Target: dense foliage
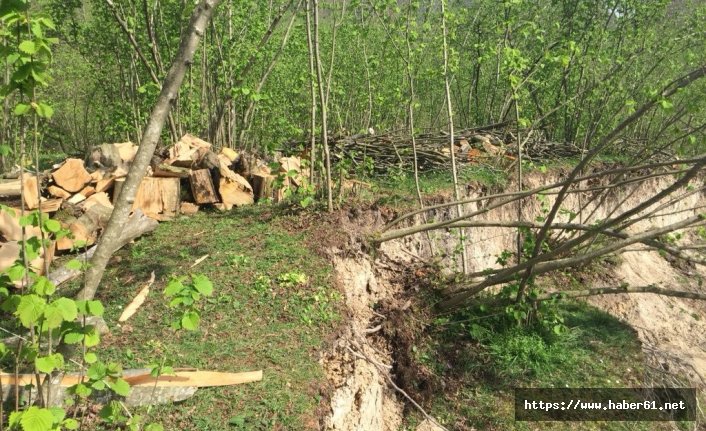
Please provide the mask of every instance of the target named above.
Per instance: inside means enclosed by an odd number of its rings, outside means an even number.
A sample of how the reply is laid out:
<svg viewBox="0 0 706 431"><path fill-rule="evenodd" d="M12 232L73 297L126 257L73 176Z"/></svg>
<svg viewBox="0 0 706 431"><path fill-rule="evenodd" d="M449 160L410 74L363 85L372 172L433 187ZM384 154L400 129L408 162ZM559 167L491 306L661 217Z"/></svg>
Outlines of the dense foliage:
<svg viewBox="0 0 706 431"><path fill-rule="evenodd" d="M572 0L530 1L449 0L446 10L450 50L451 89L457 128L518 120L524 126L531 126L551 140L584 142L609 130L664 85L704 62L706 7L701 1ZM88 146L107 141L138 140L194 2L81 0L42 0L32 6L57 22L57 28L46 30L58 40L52 65L54 80L42 91L57 113L44 128L44 147L80 154ZM307 138L311 108L309 64L303 1L277 0L269 2L231 1L222 3L188 75L164 137L185 132L200 133L220 145L273 150L287 140ZM320 48L331 132L344 133L408 128L409 74L414 78L413 103L417 130L446 128L442 55L441 6L439 1L321 0ZM623 135L626 140L653 140L665 143L675 139L686 151L700 140L679 136L702 128L702 83L661 103L663 109L644 118ZM14 103L5 101L3 144L13 147ZM6 53L5 81L12 80L15 60ZM13 39L8 23L4 24L6 44Z"/></svg>

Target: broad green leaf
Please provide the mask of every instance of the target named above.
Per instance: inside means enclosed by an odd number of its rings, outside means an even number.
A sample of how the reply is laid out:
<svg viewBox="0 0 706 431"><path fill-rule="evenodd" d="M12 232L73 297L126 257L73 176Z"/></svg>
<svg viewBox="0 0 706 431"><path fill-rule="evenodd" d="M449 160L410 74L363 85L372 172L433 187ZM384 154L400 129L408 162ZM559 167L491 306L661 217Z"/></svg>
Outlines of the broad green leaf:
<svg viewBox="0 0 706 431"><path fill-rule="evenodd" d="M68 321L72 321L76 319L78 315L78 310L75 301L69 298L62 297L53 302L52 304L58 307L62 313L64 320Z"/></svg>
<svg viewBox="0 0 706 431"><path fill-rule="evenodd" d="M79 422L74 419L70 418L67 419L62 422L62 427L67 430L77 430L79 426Z"/></svg>
<svg viewBox="0 0 706 431"><path fill-rule="evenodd" d="M92 380L100 380L105 377L107 373L107 369L106 365L102 362L97 362L92 364L87 371L87 376Z"/></svg>
<svg viewBox="0 0 706 431"><path fill-rule="evenodd" d="M80 332L70 332L64 335L64 342L69 345L76 344L80 343L84 338L84 334Z"/></svg>
<svg viewBox="0 0 706 431"><path fill-rule="evenodd" d="M15 106L15 107L14 111L13 111L16 116L21 116L26 114L30 109L30 105L21 103L20 103Z"/></svg>
<svg viewBox="0 0 706 431"><path fill-rule="evenodd" d="M130 386L123 378L119 378L112 382L107 383L111 390L112 390L117 394L124 397L129 395L130 390Z"/></svg>
<svg viewBox="0 0 706 431"><path fill-rule="evenodd" d="M48 356L35 358L35 365L38 371L45 373L50 373L57 369L62 369L64 365L64 360L62 355L58 353Z"/></svg>
<svg viewBox="0 0 706 431"><path fill-rule="evenodd" d="M212 283L206 276L202 275L194 275L192 278L193 284L196 290L200 293L205 296L211 296L213 291L213 287Z"/></svg>
<svg viewBox="0 0 706 431"><path fill-rule="evenodd" d="M162 425L158 423L151 423L147 425L144 430L147 431L164 431L164 429Z"/></svg>
<svg viewBox="0 0 706 431"><path fill-rule="evenodd" d="M17 264L9 268L6 272L10 280L10 281L14 282L22 280L25 276L26 272L26 270L23 265Z"/></svg>
<svg viewBox="0 0 706 431"><path fill-rule="evenodd" d="M100 336L98 332L95 327L92 327L90 331L85 334L85 343L86 347L93 347L97 346L100 342Z"/></svg>
<svg viewBox="0 0 706 431"><path fill-rule="evenodd" d="M44 227L45 231L47 231L51 233L57 233L61 228L61 223L56 220L51 219L47 219L44 223Z"/></svg>
<svg viewBox="0 0 706 431"><path fill-rule="evenodd" d="M49 119L52 117L54 113L54 109L49 105L39 102L36 108L36 110L38 115L42 118Z"/></svg>
<svg viewBox="0 0 706 431"><path fill-rule="evenodd" d="M37 278L33 287L34 292L41 296L48 296L53 294L56 290L56 286L49 280L45 276L41 276Z"/></svg>
<svg viewBox="0 0 706 431"><path fill-rule="evenodd" d="M164 291L164 295L168 297L173 296L180 292L184 287L181 281L181 279L176 278L172 278L168 283Z"/></svg>
<svg viewBox="0 0 706 431"><path fill-rule="evenodd" d="M200 321L200 317L199 314L193 311L189 311L183 315L181 321L181 325L184 329L193 331L197 329Z"/></svg>
<svg viewBox="0 0 706 431"><path fill-rule="evenodd" d="M31 406L21 414L20 422L23 431L50 431L52 428L54 418L51 412L47 409L41 409L35 406Z"/></svg>
<svg viewBox="0 0 706 431"><path fill-rule="evenodd" d="M92 364L96 362L97 362L98 358L96 354L92 352L89 352L84 355L84 359L87 364Z"/></svg>
<svg viewBox="0 0 706 431"><path fill-rule="evenodd" d="M15 313L19 318L23 326L28 328L41 317L46 307L46 301L42 298L33 294L21 296L20 302Z"/></svg>
<svg viewBox="0 0 706 431"><path fill-rule="evenodd" d="M32 55L36 53L37 51L37 45L32 41L26 40L22 42L21 42L18 47L20 51L24 52L24 53Z"/></svg>

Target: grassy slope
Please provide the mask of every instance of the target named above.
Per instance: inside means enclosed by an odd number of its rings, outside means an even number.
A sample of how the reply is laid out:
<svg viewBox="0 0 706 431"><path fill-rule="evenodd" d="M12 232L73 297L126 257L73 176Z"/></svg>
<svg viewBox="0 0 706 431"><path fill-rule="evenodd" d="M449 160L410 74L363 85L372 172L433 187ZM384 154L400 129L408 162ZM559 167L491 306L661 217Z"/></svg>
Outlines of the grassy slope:
<svg viewBox="0 0 706 431"><path fill-rule="evenodd" d="M323 376L316 357L327 336L335 331L339 299L333 284L329 263L317 252L323 241L330 242L335 229L321 217L308 213L285 217L265 205L221 213L205 213L164 224L152 235L119 252L120 263L112 263L99 299L107 303L107 320L112 329L105 352L128 367L143 367L167 355L176 365L228 371L264 369L264 382L228 388L201 389L193 398L176 406L159 406L152 412L168 429L212 430L235 429L316 429ZM480 343L457 325L433 325L415 348L417 361L454 386L425 405L452 429L568 429L566 424L513 423L512 386L619 386L640 385L645 365L634 331L604 313L585 305L569 304L562 310L571 329L565 337L546 343L526 334L500 332ZM185 275L194 261L207 253L211 256L194 270L211 277L217 290L214 297L204 306L202 326L197 333L175 333L169 329L170 313L160 295L169 275ZM377 182L361 196L364 201L389 206L401 211L414 207L415 195L412 177ZM155 270L158 280L147 303L127 325L114 326L121 309ZM449 173L431 173L421 177L421 189L429 200L449 193ZM493 188L506 182L502 174L483 168L464 169L460 177ZM658 424L610 423L571 424L570 429L665 429ZM311 281L303 288L285 287L276 282L277 277L293 270L307 274ZM410 428L420 418L411 411L407 421ZM455 356L452 370L446 364L451 356Z"/></svg>
<svg viewBox="0 0 706 431"><path fill-rule="evenodd" d="M160 225L156 232L119 253L120 264L111 264L98 298L107 305L107 321L112 330L103 352L128 367L143 367L166 356L177 366L224 371L264 370L263 382L233 387L202 389L192 398L176 406L161 406L153 410L154 415L170 430L277 429L303 429L317 427L322 370L317 361L317 353L336 324L338 296L334 288L329 265L314 249L314 240L327 232L325 224L317 224L310 214L302 217L273 216L268 207L253 207L226 214L204 213ZM171 315L161 292L170 275L187 275L192 272L203 273L213 281L216 294L203 306L201 327L194 333L169 330ZM114 325L121 310L148 278L151 271L155 271L157 280L147 301L134 318L121 327ZM276 278L294 271L304 273L310 280L303 286L288 286ZM207 254L208 258L191 271L192 262Z"/></svg>

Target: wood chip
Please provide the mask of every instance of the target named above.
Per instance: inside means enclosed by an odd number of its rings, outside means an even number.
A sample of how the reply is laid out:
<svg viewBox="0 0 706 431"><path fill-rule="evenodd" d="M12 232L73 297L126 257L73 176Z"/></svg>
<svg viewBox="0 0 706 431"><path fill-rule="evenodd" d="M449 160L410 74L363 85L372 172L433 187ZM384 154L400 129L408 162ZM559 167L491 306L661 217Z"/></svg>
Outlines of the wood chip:
<svg viewBox="0 0 706 431"><path fill-rule="evenodd" d="M136 313L139 308L145 301L149 293L151 287L155 280L155 273L156 272L152 271L149 281L147 283L140 291L130 303L125 308L121 314L118 320L120 322L125 322Z"/></svg>

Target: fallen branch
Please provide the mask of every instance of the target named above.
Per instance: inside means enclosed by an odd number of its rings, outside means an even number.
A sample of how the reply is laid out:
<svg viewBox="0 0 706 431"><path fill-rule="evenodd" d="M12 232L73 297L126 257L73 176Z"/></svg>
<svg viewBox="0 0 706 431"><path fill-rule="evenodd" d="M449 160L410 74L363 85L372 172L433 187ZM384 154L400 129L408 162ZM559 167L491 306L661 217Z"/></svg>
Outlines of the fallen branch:
<svg viewBox="0 0 706 431"><path fill-rule="evenodd" d="M706 301L706 294L661 288L653 284L644 286L631 286L625 285L618 287L608 287L594 288L576 291L547 293L536 298L535 301L543 301L557 299L575 298L611 294L640 293L651 293L666 296Z"/></svg>

